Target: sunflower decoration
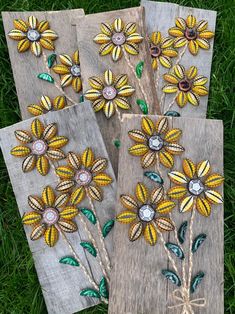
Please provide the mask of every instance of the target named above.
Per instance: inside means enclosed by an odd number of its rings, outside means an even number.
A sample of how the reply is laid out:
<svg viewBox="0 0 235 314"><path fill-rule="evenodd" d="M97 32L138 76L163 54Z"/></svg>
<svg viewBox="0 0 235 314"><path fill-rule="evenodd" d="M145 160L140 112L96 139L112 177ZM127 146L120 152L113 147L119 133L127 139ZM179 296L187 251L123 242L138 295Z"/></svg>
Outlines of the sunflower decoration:
<svg viewBox="0 0 235 314"><path fill-rule="evenodd" d="M187 45L190 53L193 55L197 55L199 51L199 48L206 50L210 50L210 45L209 40L214 37L214 32L207 30L208 25L208 21L202 20L197 22L196 16L190 15L186 19L186 20L180 17L176 19L175 26L168 30L169 35L175 37L174 44L174 48L179 48Z"/></svg>
<svg viewBox="0 0 235 314"><path fill-rule="evenodd" d="M186 71L183 65L175 65L172 70L172 71L168 73L163 75L164 80L169 83L162 88L163 92L167 94L177 93L176 102L180 108L184 107L188 102L197 107L200 103L200 96L204 96L208 95L208 90L205 84L207 83L208 79L202 75L198 75L198 71L196 67L192 66Z"/></svg>
<svg viewBox="0 0 235 314"><path fill-rule="evenodd" d="M89 100L93 102L93 108L95 112L102 110L108 119L113 116L118 108L125 110L129 110L131 107L126 97L132 96L136 89L129 85L128 84L128 77L126 74L122 74L115 76L111 70L105 70L103 78L98 77L94 76L89 78L89 83L92 89L85 92L84 97Z"/></svg>
<svg viewBox="0 0 235 314"><path fill-rule="evenodd" d="M15 19L13 22L15 29L11 30L8 34L9 37L14 40L19 41L17 46L18 52L22 53L26 51L30 48L31 52L38 58L42 53L42 48L49 50L53 50L55 49L53 41L57 39L58 35L54 31L50 29L49 22L45 20L40 21L34 16L29 16L27 21L20 19Z"/></svg>
<svg viewBox="0 0 235 314"><path fill-rule="evenodd" d="M61 87L66 87L72 85L73 90L77 93L79 93L80 92L82 88L81 73L79 57L79 52L77 49L73 54L72 58L68 55L67 54L63 54L59 55L59 59L61 63L61 64L54 65L52 68L53 71L58 74L61 75Z"/></svg>
<svg viewBox="0 0 235 314"><path fill-rule="evenodd" d="M167 193L170 198L177 199L181 199L180 208L180 212L186 212L192 210L194 206L200 214L206 217L210 216L211 210L211 204L219 204L223 203L223 199L220 193L213 189L219 186L223 183L224 179L220 174L216 173L212 173L209 175L211 168L209 160L203 160L197 164L193 163L190 159L184 159L182 163L183 171L184 172L174 171L167 173L171 181L177 185L170 188Z"/></svg>
<svg viewBox="0 0 235 314"><path fill-rule="evenodd" d="M73 192L72 192L70 201L72 205L76 205L82 201L86 196L93 200L101 202L103 199L103 194L101 188L102 186L106 186L112 183L112 178L103 172L107 167L107 159L99 157L95 159L94 153L91 148L86 148L84 152L81 155L81 156L70 151L67 156L67 165L63 166L56 167L56 173L61 180L55 189L62 192L67 192L74 188Z"/></svg>
<svg viewBox="0 0 235 314"><path fill-rule="evenodd" d="M31 115L36 116L46 113L50 111L54 111L62 109L67 105L66 98L63 96L58 96L53 99L52 100L49 96L43 95L40 100L39 104L30 104L27 108L28 111Z"/></svg>
<svg viewBox="0 0 235 314"><path fill-rule="evenodd" d="M131 224L129 231L129 241L135 241L143 234L146 241L148 243L151 245L155 245L157 241L157 232L170 231L174 230L174 225L170 218L163 216L164 215L170 213L175 206L174 202L170 200L164 200L164 191L162 186L156 188L152 190L150 195L146 186L142 183L138 183L136 186L135 196L127 195L124 194L120 196L120 200L122 204L126 209L119 214L118 214L116 218L118 222L126 224Z"/></svg>
<svg viewBox="0 0 235 314"><path fill-rule="evenodd" d="M169 129L168 123L168 119L165 117L159 119L156 124L148 117L143 117L142 119L141 126L142 130L135 129L128 132L129 137L136 142L134 145L129 148L129 154L136 156L141 156L141 167L146 168L152 166L159 160L163 166L168 168L172 168L174 164L174 155L181 154L185 149L179 144L177 142L181 136L182 132L180 129Z"/></svg>
<svg viewBox="0 0 235 314"><path fill-rule="evenodd" d="M34 119L31 124L31 131L19 130L15 130L15 136L17 140L21 143L21 145L13 147L11 151L11 154L16 157L27 157L23 160L22 167L23 172L30 172L36 167L37 171L44 177L49 171L50 166L48 161L58 161L66 157L65 153L60 149L67 144L68 140L66 137L57 135L57 125L54 123L44 126L42 122L38 119Z"/></svg>
<svg viewBox="0 0 235 314"><path fill-rule="evenodd" d="M125 24L121 18L116 18L112 25L108 23L101 23L100 28L102 32L95 36L93 40L96 43L101 45L99 51L99 55L103 56L111 54L112 60L116 62L122 58L123 53L123 49L128 53L132 55L136 55L139 53L139 49L138 45L143 41L143 37L137 32L137 27L136 23L132 23L132 22Z"/></svg>
<svg viewBox="0 0 235 314"><path fill-rule="evenodd" d="M30 195L28 198L28 204L33 211L27 212L23 215L22 220L25 225L29 225L33 227L30 237L30 239L34 241L37 240L43 236L46 243L49 247L53 247L57 243L59 236L59 231L62 230L62 232L71 233L77 231L77 225L72 219L78 214L78 210L75 206L67 205L69 200L69 195L65 193L56 196L54 191L50 186L46 186L43 190L41 197Z"/></svg>
<svg viewBox="0 0 235 314"><path fill-rule="evenodd" d="M155 70L159 68L159 62L163 67L167 68L171 68L172 67L172 63L171 59L178 56L178 54L177 50L172 47L174 42L174 39L167 37L166 38L162 37L161 32L157 31L159 32L153 32L150 37L149 39L150 53L152 60L152 68Z"/></svg>

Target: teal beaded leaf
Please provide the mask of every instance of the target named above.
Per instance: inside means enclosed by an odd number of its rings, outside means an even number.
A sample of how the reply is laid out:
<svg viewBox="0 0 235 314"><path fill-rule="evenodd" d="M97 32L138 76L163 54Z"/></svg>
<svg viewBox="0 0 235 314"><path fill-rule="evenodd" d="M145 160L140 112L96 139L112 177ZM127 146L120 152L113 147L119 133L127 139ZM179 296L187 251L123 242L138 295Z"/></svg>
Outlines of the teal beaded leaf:
<svg viewBox="0 0 235 314"><path fill-rule="evenodd" d="M102 278L99 285L99 292L101 296L107 299L109 298L109 294L107 281L105 277L102 277Z"/></svg>
<svg viewBox="0 0 235 314"><path fill-rule="evenodd" d="M178 231L178 239L181 244L183 244L185 240L185 237L187 229L188 224L187 221L184 221L181 225Z"/></svg>
<svg viewBox="0 0 235 314"><path fill-rule="evenodd" d="M168 242L168 243L165 244L165 245L169 251L170 251L177 257L182 260L185 258L183 257L185 257L183 252L181 248L177 245L173 243Z"/></svg>
<svg viewBox="0 0 235 314"><path fill-rule="evenodd" d="M59 263L66 264L72 266L77 266L81 265L79 263L74 257L70 256L66 256L64 257L59 260Z"/></svg>
<svg viewBox="0 0 235 314"><path fill-rule="evenodd" d="M97 252L95 248L92 243L88 242L82 242L79 244L93 256L95 257L97 256Z"/></svg>
<svg viewBox="0 0 235 314"><path fill-rule="evenodd" d="M108 220L104 225L102 229L102 233L104 238L107 236L112 229L114 225L114 220L112 219L113 220Z"/></svg>
<svg viewBox="0 0 235 314"><path fill-rule="evenodd" d="M174 284L178 286L179 288L181 285L181 281L177 274L174 272L170 270L164 269L166 270L162 270L162 274L169 280Z"/></svg>
<svg viewBox="0 0 235 314"><path fill-rule="evenodd" d="M47 59L47 63L49 68L51 68L53 66L56 59L56 54L52 53L54 54L50 54Z"/></svg>
<svg viewBox="0 0 235 314"><path fill-rule="evenodd" d="M148 114L148 110L149 111L147 103L143 100L141 99L137 99L136 102L143 114Z"/></svg>
<svg viewBox="0 0 235 314"><path fill-rule="evenodd" d="M50 74L46 73L39 73L37 77L42 80L52 83L54 83L54 80Z"/></svg>
<svg viewBox="0 0 235 314"><path fill-rule="evenodd" d="M190 292L193 293L194 293L198 286L201 282L203 278L206 275L202 272L200 272L192 279L190 287Z"/></svg>
<svg viewBox="0 0 235 314"><path fill-rule="evenodd" d="M80 208L80 210L85 217L93 224L95 225L97 220L96 217L92 211L92 210L85 208Z"/></svg>
<svg viewBox="0 0 235 314"><path fill-rule="evenodd" d="M100 294L97 290L91 289L87 288L89 289L83 289L80 293L81 296L92 297L96 298L100 298Z"/></svg>
<svg viewBox="0 0 235 314"><path fill-rule="evenodd" d="M205 235L207 234L199 234L194 240L192 246L192 251L194 254L205 240L207 236Z"/></svg>
<svg viewBox="0 0 235 314"><path fill-rule="evenodd" d="M180 117L180 113L179 113L175 111L167 111L164 115L164 116L179 117Z"/></svg>
<svg viewBox="0 0 235 314"><path fill-rule="evenodd" d="M145 173L144 171L144 176L145 176L156 183L161 184L165 183L164 182L162 178L158 173L150 171L146 171Z"/></svg>
<svg viewBox="0 0 235 314"><path fill-rule="evenodd" d="M143 70L144 66L144 61L140 61L136 66L136 74L139 79L142 77Z"/></svg>

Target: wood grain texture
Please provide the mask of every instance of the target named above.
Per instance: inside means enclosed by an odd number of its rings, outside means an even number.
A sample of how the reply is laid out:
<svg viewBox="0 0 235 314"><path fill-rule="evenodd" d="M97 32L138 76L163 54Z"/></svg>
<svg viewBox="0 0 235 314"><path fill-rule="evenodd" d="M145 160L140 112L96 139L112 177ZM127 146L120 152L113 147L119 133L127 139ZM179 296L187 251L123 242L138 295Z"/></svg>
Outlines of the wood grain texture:
<svg viewBox="0 0 235 314"><path fill-rule="evenodd" d="M168 29L175 26L175 19L179 17L186 19L188 15L192 14L199 20L208 20L208 29L215 32L216 16L216 11L206 10L186 7L171 3L165 3L145 0L141 0L141 5L144 6L146 14L146 21L147 33L150 34L154 31L160 31L164 37L168 37ZM210 40L211 49L207 50L199 49L199 52L197 56L192 56L187 49L181 60L180 64L184 65L186 69L193 65L198 68L198 74L208 77L208 82L205 86L209 87L210 82L211 68L213 52L214 39ZM189 117L206 118L208 98L208 96L200 97L200 104L198 107L192 106L189 102L182 110L176 103L172 106L172 110L179 112L184 117ZM162 78L162 74L167 73L167 68L160 67L160 78L157 90L157 94L160 100L162 94L161 88L166 84ZM169 105L173 99L173 95L167 95L161 104L161 113L166 112ZM177 57L172 59L175 64ZM179 51L183 51L182 47Z"/></svg>
<svg viewBox="0 0 235 314"><path fill-rule="evenodd" d="M61 54L65 53L71 55L77 49L77 45L75 27L71 24L73 20L85 15L83 9L77 9L73 10L54 11L42 12L2 12L3 21L10 58L21 113L22 119L28 118L32 116L27 110L27 105L32 104L39 103L41 96L46 95L52 98L62 94L53 84L37 79L38 74L47 71L43 60L43 56L36 57L29 51L22 53L18 53L17 48L17 44L18 42L9 38L7 34L14 28L13 21L16 18L26 20L30 15L34 15L40 20L47 20L50 24L50 28L56 32L59 37L54 41L56 54ZM71 86L65 88L66 93L78 102L80 95L74 92ZM58 84L60 83L59 76L58 74L52 73L53 77ZM54 52L44 49L45 54L49 55Z"/></svg>
<svg viewBox="0 0 235 314"><path fill-rule="evenodd" d="M90 88L88 78L92 76L102 76L105 70L111 69L115 75L122 74L127 74L129 79L128 83L135 87L136 91L130 99L130 103L132 106L132 112L137 113L142 113L136 103L136 99L143 99L143 95L138 85L136 74L134 76L123 55L122 59L117 62L113 62L110 55L104 56L99 56L99 51L100 45L93 42L93 38L100 32L100 26L102 22L113 23L116 18L121 17L125 24L126 23L133 22L137 24L137 32L145 36L144 9L139 7L121 10L95 14L88 15L81 19L77 20L77 37L80 54L82 76L84 92ZM138 56L128 55L131 64L136 67L137 63L142 60L145 62L143 74L141 79L141 83L148 97L149 111L151 113L159 113L156 94L153 83L153 77L150 62L150 56L147 55L148 47L145 39L143 43L139 44L140 50ZM120 120L116 114L108 120L107 120L102 111L95 114L101 130L115 173L117 173L118 157L118 151L112 142L120 137ZM126 111L119 109L121 114Z"/></svg>
<svg viewBox="0 0 235 314"><path fill-rule="evenodd" d="M119 313L126 314L161 314L182 313L182 307L168 310L168 305L178 304L172 297L172 293L177 287L163 277L161 273L161 269L172 268L159 237L156 246L152 247L145 243L144 237L134 242L129 242L128 237L129 225L116 223L114 234L114 266L112 275L109 314ZM206 218L196 213L193 230L193 239L200 233L207 233L207 238L200 249L193 256L193 276L202 270L206 275L195 293L191 295L192 299L205 297L207 302L205 308L193 308L195 314L203 313L210 314L216 313L220 314L224 313L223 294L223 248L224 244L223 235L223 205L214 205L210 217ZM217 172L223 174L223 128L222 121L215 120L176 118L169 118L170 127L180 128L183 133L179 143L184 146L185 152L180 156L175 156L175 170L182 170L181 163L183 158L190 158L196 162L209 158L212 168L212 172ZM127 131L134 129L140 129L141 115L124 115L121 136L122 145L120 150L118 184L116 213L120 213L123 209L119 200L121 194L133 194L137 182L144 182L151 190L154 185L143 174L143 170L140 165L140 158L132 156L128 153L128 148L134 143L128 138ZM179 214L177 205L172 215L177 227L185 220L189 221L191 213ZM167 188L170 184L166 173L161 166L163 179ZM174 233L170 233L169 240L175 242ZM188 252L188 241L184 243L185 252ZM172 255L180 270L181 263ZM157 121L158 116L152 116L153 121ZM163 234L166 242L169 236ZM155 167L146 170L156 170ZM186 238L190 236L188 230ZM221 187L218 191L223 192Z"/></svg>
<svg viewBox="0 0 235 314"><path fill-rule="evenodd" d="M26 226L25 230L34 259L35 265L47 307L48 313L65 314L70 314L91 306L97 303L97 299L83 297L79 295L81 289L92 287L80 267L73 267L59 263L59 259L71 253L61 236L55 248L49 248L42 239L33 242L29 238L31 228ZM88 103L85 102L82 104L40 116L40 119L43 123L48 124L53 122L57 123L59 135L63 135L69 137L69 142L64 148L65 153L72 151L80 153L87 147L91 147L97 157L108 157L94 114ZM54 189L57 184L58 180L52 168L47 176L43 177L35 170L29 173L23 173L21 169L22 158L16 158L11 155L10 150L19 143L15 138L14 131L18 129L29 130L33 119L29 119L0 130L0 142L3 154L7 166L21 217L24 212L31 210L27 203L27 195L36 195L40 196L43 189L46 185L51 185ZM95 258L81 248L80 241L90 241L81 223L81 212L75 219L78 225L78 232L66 235L87 268L97 282L101 279L102 273L100 267ZM116 184L113 171L110 162L106 172L114 179L112 184L103 188L104 198L103 203L95 202L95 207L102 226L108 220L114 218L114 211ZM98 248L102 248L98 238L96 226L88 222L88 226L91 232L97 241ZM110 233L105 240L107 248L110 254L112 250L112 233ZM91 208L88 201L85 200L77 206ZM64 161L59 161L61 165L67 163Z"/></svg>

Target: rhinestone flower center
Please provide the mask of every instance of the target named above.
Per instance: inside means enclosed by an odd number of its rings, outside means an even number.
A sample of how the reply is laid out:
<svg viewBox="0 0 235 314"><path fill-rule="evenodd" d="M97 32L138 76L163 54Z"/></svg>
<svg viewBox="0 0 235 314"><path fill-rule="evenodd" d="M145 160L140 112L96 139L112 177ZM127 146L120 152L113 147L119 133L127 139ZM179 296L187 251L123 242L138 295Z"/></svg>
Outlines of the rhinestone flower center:
<svg viewBox="0 0 235 314"><path fill-rule="evenodd" d="M155 58L160 56L161 55L161 51L160 47L156 46L154 46L154 45L150 47L150 51L151 57Z"/></svg>
<svg viewBox="0 0 235 314"><path fill-rule="evenodd" d="M33 42L39 40L39 39L41 36L40 34L37 30L31 29L29 30L28 30L27 34L27 38L31 41Z"/></svg>
<svg viewBox="0 0 235 314"><path fill-rule="evenodd" d="M153 220L155 216L155 210L149 205L143 205L143 206L139 208L139 217L142 221L149 222Z"/></svg>
<svg viewBox="0 0 235 314"><path fill-rule="evenodd" d="M150 149L157 151L161 150L161 147L162 149L164 143L162 138L158 135L154 135L156 136L151 136L149 139L149 145Z"/></svg>
<svg viewBox="0 0 235 314"><path fill-rule="evenodd" d="M103 90L103 97L108 100L111 100L115 98L117 94L117 90L112 86L106 86Z"/></svg>
<svg viewBox="0 0 235 314"><path fill-rule="evenodd" d="M85 170L81 170L77 171L77 172L75 176L75 179L78 185L80 186L84 186L89 184L92 180L92 175L89 171Z"/></svg>
<svg viewBox="0 0 235 314"><path fill-rule="evenodd" d="M191 88L191 83L187 80L183 79L185 80L180 81L178 85L179 89L182 91L186 92L190 90Z"/></svg>
<svg viewBox="0 0 235 314"><path fill-rule="evenodd" d="M73 65L70 70L71 74L76 77L80 77L81 76L81 72L80 67L79 65Z"/></svg>
<svg viewBox="0 0 235 314"><path fill-rule="evenodd" d="M188 185L188 189L190 193L197 196L201 194L204 190L204 186L202 182L198 179L194 179L190 181Z"/></svg>
<svg viewBox="0 0 235 314"><path fill-rule="evenodd" d="M187 28L185 32L185 37L189 40L195 40L197 37L197 31L196 33L195 29L189 28Z"/></svg>
<svg viewBox="0 0 235 314"><path fill-rule="evenodd" d="M116 45L121 45L125 43L126 39L126 38L123 32L118 32L120 33L114 33L112 37L112 42Z"/></svg>
<svg viewBox="0 0 235 314"><path fill-rule="evenodd" d="M59 219L59 215L58 211L54 208L47 208L43 213L43 219L46 224L51 225L55 224L58 220Z"/></svg>
<svg viewBox="0 0 235 314"><path fill-rule="evenodd" d="M42 155L46 153L48 147L46 143L42 140L37 140L33 142L32 147L32 153L36 155Z"/></svg>

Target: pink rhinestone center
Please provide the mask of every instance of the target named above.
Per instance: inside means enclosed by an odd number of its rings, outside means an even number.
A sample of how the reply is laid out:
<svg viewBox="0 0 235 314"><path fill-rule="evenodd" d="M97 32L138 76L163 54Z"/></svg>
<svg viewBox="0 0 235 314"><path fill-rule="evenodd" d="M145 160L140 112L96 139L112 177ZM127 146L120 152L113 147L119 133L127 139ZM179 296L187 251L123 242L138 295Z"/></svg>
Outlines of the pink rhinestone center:
<svg viewBox="0 0 235 314"><path fill-rule="evenodd" d="M48 148L46 143L42 140L37 140L33 142L32 147L32 153L38 155L42 155L46 153L47 149Z"/></svg>
<svg viewBox="0 0 235 314"><path fill-rule="evenodd" d="M121 33L114 33L112 37L112 42L116 45L121 45L125 43L126 39L126 38L123 32L119 32Z"/></svg>
<svg viewBox="0 0 235 314"><path fill-rule="evenodd" d="M43 213L43 219L46 224L51 225L55 224L58 221L59 217L58 211L54 208L47 208Z"/></svg>
<svg viewBox="0 0 235 314"><path fill-rule="evenodd" d="M77 172L75 176L75 179L78 185L83 186L87 185L91 182L92 178L92 176L90 172L86 170L81 170L77 171Z"/></svg>
<svg viewBox="0 0 235 314"><path fill-rule="evenodd" d="M112 86L108 86L104 88L103 91L103 97L108 100L111 100L115 98L117 94L117 90Z"/></svg>

